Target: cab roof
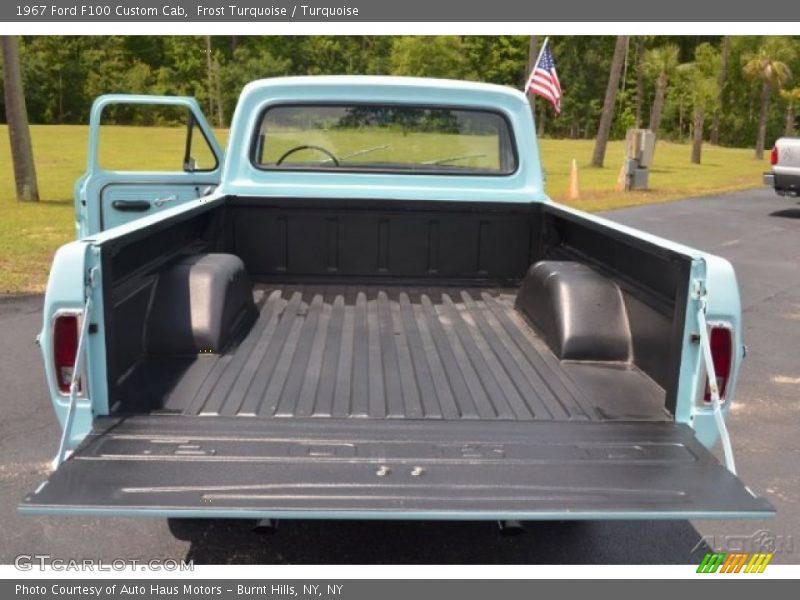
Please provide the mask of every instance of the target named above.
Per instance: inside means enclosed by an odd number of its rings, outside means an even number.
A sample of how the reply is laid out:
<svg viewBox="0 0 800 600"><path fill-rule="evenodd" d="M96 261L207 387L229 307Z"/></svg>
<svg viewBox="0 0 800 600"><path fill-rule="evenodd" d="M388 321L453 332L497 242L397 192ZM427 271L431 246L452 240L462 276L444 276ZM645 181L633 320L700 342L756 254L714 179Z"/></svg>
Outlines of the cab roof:
<svg viewBox="0 0 800 600"><path fill-rule="evenodd" d="M249 83L243 89L242 95L248 95L261 90L276 90L276 88L355 88L405 88L410 92L414 90L426 91L437 90L449 92L473 93L481 95L490 94L527 103L527 99L524 93L511 87L489 83L448 79L399 76L367 75L317 75L313 76L291 76L260 79Z"/></svg>

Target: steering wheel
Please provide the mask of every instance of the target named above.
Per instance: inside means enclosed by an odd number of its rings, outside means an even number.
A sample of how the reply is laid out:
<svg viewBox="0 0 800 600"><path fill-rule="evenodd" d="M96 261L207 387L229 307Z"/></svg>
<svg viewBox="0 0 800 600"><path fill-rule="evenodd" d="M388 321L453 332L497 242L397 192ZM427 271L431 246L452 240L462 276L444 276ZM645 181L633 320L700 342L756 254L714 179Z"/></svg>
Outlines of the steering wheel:
<svg viewBox="0 0 800 600"><path fill-rule="evenodd" d="M338 158L330 151L323 147L315 145L302 144L289 149L275 162L276 166L280 165L291 155L302 150L315 150L324 154L330 158L330 159L337 168L340 164Z"/></svg>

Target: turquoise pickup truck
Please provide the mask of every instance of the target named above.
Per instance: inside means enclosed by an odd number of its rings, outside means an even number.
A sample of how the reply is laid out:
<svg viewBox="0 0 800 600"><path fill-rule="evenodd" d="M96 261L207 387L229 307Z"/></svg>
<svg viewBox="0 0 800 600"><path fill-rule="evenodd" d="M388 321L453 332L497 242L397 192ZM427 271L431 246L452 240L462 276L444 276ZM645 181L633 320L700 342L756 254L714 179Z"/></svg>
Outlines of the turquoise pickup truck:
<svg viewBox="0 0 800 600"><path fill-rule="evenodd" d="M92 109L87 170L75 187L77 240L58 249L48 280L40 342L52 402L63 431L51 476L22 500L20 509L29 514L286 519L463 519L467 520L765 518L775 510L736 477L733 450L725 425L744 354L739 290L731 264L720 258L555 203L546 195L531 108L522 92L480 83L390 77L304 77L260 80L243 88L224 153L194 99L114 95L99 98ZM97 159L103 144L102 114L142 105L168 106L187 114L186 135L172 172L110 170ZM709 451L718 440L723 445L720 461Z"/></svg>

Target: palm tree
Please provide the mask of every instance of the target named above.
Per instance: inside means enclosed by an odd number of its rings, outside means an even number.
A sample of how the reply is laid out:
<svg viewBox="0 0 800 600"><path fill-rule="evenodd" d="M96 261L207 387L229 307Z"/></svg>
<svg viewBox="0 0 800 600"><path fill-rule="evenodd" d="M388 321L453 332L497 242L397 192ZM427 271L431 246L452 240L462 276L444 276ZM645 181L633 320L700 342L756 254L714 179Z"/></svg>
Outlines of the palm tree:
<svg viewBox="0 0 800 600"><path fill-rule="evenodd" d="M18 40L16 36L2 36L2 46L6 119L7 119L16 189L17 200L38 202L39 198L38 188L23 85L19 57Z"/></svg>
<svg viewBox="0 0 800 600"><path fill-rule="evenodd" d="M710 43L702 43L695 48L695 62L679 65L678 70L688 74L688 82L691 87L691 99L693 110L693 128L691 162L695 164L701 164L701 159L706 110L717 100L719 86L720 54Z"/></svg>
<svg viewBox="0 0 800 600"><path fill-rule="evenodd" d="M695 164L701 164L701 159L706 109L713 99L716 88L716 78L708 76L694 65L691 66L695 72L692 77L693 91L692 95L693 109L693 134L692 141L691 162Z"/></svg>
<svg viewBox="0 0 800 600"><path fill-rule="evenodd" d="M721 56L721 61L718 78L718 86L717 103L715 108L711 130L710 140L712 144L719 145L719 140L721 113L725 89L727 85L731 40L729 36L723 37Z"/></svg>
<svg viewBox="0 0 800 600"><path fill-rule="evenodd" d="M791 72L786 63L781 60L785 53L779 44L779 40L775 38L768 38L755 54L750 56L743 68L743 72L746 77L761 84L761 99L757 138L755 152L755 159L763 159L765 143L768 113L772 96L775 91L779 91L791 76Z"/></svg>
<svg viewBox="0 0 800 600"><path fill-rule="evenodd" d="M602 111L591 165L599 168L603 167L606 148L608 141L613 117L616 98L628 43L629 36L618 36L613 57Z"/></svg>
<svg viewBox="0 0 800 600"><path fill-rule="evenodd" d="M790 90L781 90L781 97L787 101L785 126L784 135L788 137L795 135L796 106L800 101L800 87L796 87Z"/></svg>
<svg viewBox="0 0 800 600"><path fill-rule="evenodd" d="M634 63L635 67L636 81L635 110L635 128L638 129L641 127L642 116L645 93L644 55L646 50L646 36L638 36L636 46Z"/></svg>
<svg viewBox="0 0 800 600"><path fill-rule="evenodd" d="M679 47L675 44L669 44L646 51L644 59L645 71L656 80L656 91L651 110L649 128L656 136L660 124L668 82L678 65L679 57Z"/></svg>

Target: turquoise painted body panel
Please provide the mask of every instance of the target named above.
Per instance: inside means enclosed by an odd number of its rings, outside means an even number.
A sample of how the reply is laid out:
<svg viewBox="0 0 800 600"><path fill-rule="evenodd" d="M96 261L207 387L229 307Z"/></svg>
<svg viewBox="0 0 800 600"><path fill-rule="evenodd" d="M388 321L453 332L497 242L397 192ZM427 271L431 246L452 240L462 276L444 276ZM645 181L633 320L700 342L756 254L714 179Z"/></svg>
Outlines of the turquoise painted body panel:
<svg viewBox="0 0 800 600"><path fill-rule="evenodd" d="M92 320L101 335L91 335L87 349L87 397L78 400L78 411L68 444L74 448L89 432L94 415L109 415L101 274L98 256L103 246L132 231L144 229L172 215L210 209L223 202L225 196L352 198L453 201L552 202L545 194L541 163L530 106L524 94L501 86L440 80L384 77L299 77L255 81L244 88L232 122L227 151L223 152L213 140L213 133L195 101L189 98L104 96L93 105L87 171L76 183L76 229L79 240L62 247L56 254L47 287L41 340L46 376L56 414L63 426L68 401L56 389L51 343L52 316L60 309L82 310L88 296L93 298ZM259 170L250 161L250 150L260 113L271 104L349 101L422 104L492 109L503 113L513 129L519 165L513 175L503 176L276 171ZM121 181L130 185L195 184L198 173L176 173L165 184L163 174L104 171L98 164L96 143L102 109L113 102L178 104L192 110L220 158L217 170L202 176L216 187L210 195L188 199L142 217L104 229L97 207L99 190ZM727 260L567 207L560 207L610 229L627 233L691 258L691 278L685 283L689 289L675 420L693 427L699 440L709 448L717 441L718 432L711 409L699 400L706 382L698 345L689 341L698 326L694 316L699 306L694 287L698 284L707 291L707 321L728 323L734 331L735 359L723 409L726 415L735 395L737 375L743 357L741 306L735 274ZM571 518L568 513L492 515L493 519ZM487 518L485 514L430 515L421 513L414 518ZM598 514L596 518L654 518L651 513ZM675 514L673 518L691 518L755 516L751 515L698 515ZM243 514L239 512L212 516L275 517L292 515ZM193 512L162 515L155 509L145 513L154 516L195 516ZM347 512L346 518L371 518L371 513ZM97 266L98 277L93 287L88 285L90 271ZM408 513L380 514L381 518L409 518ZM302 518L329 517L329 513L316 515L303 512Z"/></svg>
<svg viewBox="0 0 800 600"><path fill-rule="evenodd" d="M87 298L91 295L94 306L91 317L93 322L98 324L98 332L102 330L103 324L101 319L103 303L101 283L97 279L94 288L87 285L88 275L91 269L97 266L100 252L88 241L76 241L63 246L56 252L49 276L44 302L44 320L38 339L42 352L46 377L54 409L60 424L64 428L69 402L68 396L59 392L56 382L56 374L52 348L53 320L59 311L83 311ZM74 448L85 436L91 428L94 414L108 414L107 398L106 357L104 336L94 335L88 339L86 367L87 389L77 402L75 419L68 442Z"/></svg>

